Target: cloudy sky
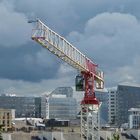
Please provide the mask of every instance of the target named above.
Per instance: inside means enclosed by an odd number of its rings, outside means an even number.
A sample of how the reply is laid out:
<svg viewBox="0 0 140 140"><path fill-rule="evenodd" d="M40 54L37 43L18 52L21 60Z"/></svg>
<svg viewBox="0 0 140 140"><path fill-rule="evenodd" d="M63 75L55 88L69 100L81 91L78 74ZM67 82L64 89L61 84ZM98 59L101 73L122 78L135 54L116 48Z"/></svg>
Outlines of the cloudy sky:
<svg viewBox="0 0 140 140"><path fill-rule="evenodd" d="M0 0L0 93L7 92L14 92L20 95L39 95L46 91L49 92L59 86L74 86L74 81L77 71L65 64L47 51L31 40L30 38L33 25L27 23L28 19L33 19L38 17L51 28L66 38L76 47L94 61L99 64L99 68L103 70L105 74L105 87L114 87L121 83L140 84L140 43L140 0L65 0Z"/></svg>

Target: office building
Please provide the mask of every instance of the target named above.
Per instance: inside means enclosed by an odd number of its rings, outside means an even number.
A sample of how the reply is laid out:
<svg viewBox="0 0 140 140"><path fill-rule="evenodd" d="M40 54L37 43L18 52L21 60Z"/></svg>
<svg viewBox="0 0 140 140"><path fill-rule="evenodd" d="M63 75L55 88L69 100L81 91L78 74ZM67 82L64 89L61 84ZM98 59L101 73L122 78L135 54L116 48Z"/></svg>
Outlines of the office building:
<svg viewBox="0 0 140 140"><path fill-rule="evenodd" d="M50 97L49 100L49 110L50 118L55 118L68 119L72 119L76 118L77 112L77 104L76 99L75 99L71 97L65 97L61 95L59 95L59 97L55 95L55 96Z"/></svg>
<svg viewBox="0 0 140 140"><path fill-rule="evenodd" d="M119 126L124 123L128 123L129 114L128 110L131 108L140 108L140 86L123 85L118 85L117 92L117 121L116 119L118 126Z"/></svg>
<svg viewBox="0 0 140 140"><path fill-rule="evenodd" d="M35 97L24 97L10 96L6 96L2 95L1 97L0 95L0 108L9 109L15 109L15 116L16 118L21 117L36 117L35 114L39 114L34 112L38 109L35 106Z"/></svg>
<svg viewBox="0 0 140 140"><path fill-rule="evenodd" d="M1 95L0 98L0 108L9 109L15 109L15 116L16 118L27 117L33 117L40 118L40 117L48 119L51 118L75 118L77 113L77 102L75 98L73 98L73 89L70 87L57 87L53 92L46 96L47 95L40 97L21 97L17 96Z"/></svg>
<svg viewBox="0 0 140 140"><path fill-rule="evenodd" d="M61 88L56 88L53 92L48 95L46 95L42 96L41 101L41 117L44 118L49 119L47 118L52 119L58 118L63 119L72 119L76 118L77 112L77 103L76 99L71 96L73 96L73 92L72 88L68 87L59 87Z"/></svg>

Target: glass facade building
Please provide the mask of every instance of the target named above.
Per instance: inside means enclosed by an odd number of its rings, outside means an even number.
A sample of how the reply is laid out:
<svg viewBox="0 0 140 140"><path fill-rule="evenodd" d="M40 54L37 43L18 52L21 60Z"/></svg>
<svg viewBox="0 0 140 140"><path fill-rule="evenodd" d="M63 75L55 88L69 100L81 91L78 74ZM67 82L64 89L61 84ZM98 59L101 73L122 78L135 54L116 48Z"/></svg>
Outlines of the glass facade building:
<svg viewBox="0 0 140 140"><path fill-rule="evenodd" d="M35 97L35 117L37 118L41 118L41 97Z"/></svg>
<svg viewBox="0 0 140 140"><path fill-rule="evenodd" d="M36 117L40 115L35 116L37 115L35 114L39 114L38 110L39 111L38 105L36 108L35 103L35 97L25 97L9 96L0 96L0 108L9 109L15 109L15 116L16 118L21 117Z"/></svg>
<svg viewBox="0 0 140 140"><path fill-rule="evenodd" d="M75 98L73 98L73 89L70 87L58 87L60 88L56 88L53 92L46 96L38 97L27 97L11 96L1 95L0 98L0 108L7 109L15 109L15 116L16 118L27 117L33 117L40 118L40 117L48 119L49 118L54 118L71 119L76 118L77 112L77 102Z"/></svg>
<svg viewBox="0 0 140 140"><path fill-rule="evenodd" d="M49 117L51 118L55 118L68 119L72 119L76 118L77 112L77 104L76 99L70 97L64 98L59 97L61 98L50 97L52 98L49 98Z"/></svg>
<svg viewBox="0 0 140 140"><path fill-rule="evenodd" d="M58 95L66 95L66 97L73 97L73 89L70 87L60 87L56 88L53 92L52 90L51 95L55 95L53 94Z"/></svg>
<svg viewBox="0 0 140 140"><path fill-rule="evenodd" d="M73 98L73 89L70 87L59 87L57 88L52 92L48 95L46 95L42 96L41 101L41 117L43 118L56 119L54 118L65 119L72 119L76 118L77 114L77 102L75 98Z"/></svg>
<svg viewBox="0 0 140 140"><path fill-rule="evenodd" d="M118 85L117 92L117 124L120 125L124 123L128 123L129 114L128 110L131 108L140 108L140 87L135 86L123 85Z"/></svg>
<svg viewBox="0 0 140 140"><path fill-rule="evenodd" d="M100 124L103 125L107 124L108 122L108 93L106 92L102 92L96 91L95 94L97 99L101 102L100 113Z"/></svg>

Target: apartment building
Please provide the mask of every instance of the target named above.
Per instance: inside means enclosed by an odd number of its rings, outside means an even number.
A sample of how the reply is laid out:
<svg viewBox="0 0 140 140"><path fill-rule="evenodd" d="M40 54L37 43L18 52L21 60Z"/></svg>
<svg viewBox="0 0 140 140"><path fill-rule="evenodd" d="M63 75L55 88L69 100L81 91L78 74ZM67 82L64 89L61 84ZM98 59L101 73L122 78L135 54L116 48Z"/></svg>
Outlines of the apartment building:
<svg viewBox="0 0 140 140"><path fill-rule="evenodd" d="M15 116L15 110L11 109L0 109L0 124L2 127L3 131L7 131L11 129L12 129L12 121L14 120Z"/></svg>

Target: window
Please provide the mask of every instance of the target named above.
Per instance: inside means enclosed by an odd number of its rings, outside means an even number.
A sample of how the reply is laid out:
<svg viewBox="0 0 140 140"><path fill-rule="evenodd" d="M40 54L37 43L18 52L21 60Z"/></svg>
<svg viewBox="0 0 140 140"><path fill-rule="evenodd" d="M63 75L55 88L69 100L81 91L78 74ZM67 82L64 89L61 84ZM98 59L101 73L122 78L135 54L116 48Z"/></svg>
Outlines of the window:
<svg viewBox="0 0 140 140"><path fill-rule="evenodd" d="M7 126L9 127L10 126L9 119L7 122Z"/></svg>

